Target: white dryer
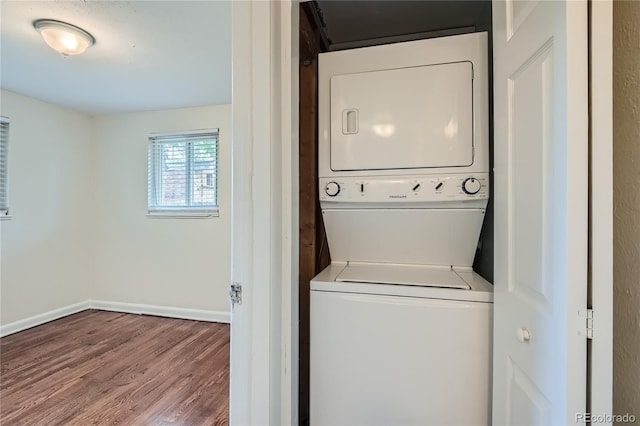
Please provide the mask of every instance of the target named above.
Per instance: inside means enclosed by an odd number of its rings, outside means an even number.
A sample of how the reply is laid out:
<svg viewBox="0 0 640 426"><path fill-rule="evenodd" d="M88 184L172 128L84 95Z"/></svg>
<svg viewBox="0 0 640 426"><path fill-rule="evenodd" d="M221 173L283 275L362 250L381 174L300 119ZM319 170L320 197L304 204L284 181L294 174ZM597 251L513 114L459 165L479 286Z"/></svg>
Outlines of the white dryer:
<svg viewBox="0 0 640 426"><path fill-rule="evenodd" d="M491 366L492 286L471 269L489 195L488 144L487 33L471 34L320 54L319 65L319 171L320 199L332 264L311 281L310 366L310 425L485 425L490 423Z"/></svg>

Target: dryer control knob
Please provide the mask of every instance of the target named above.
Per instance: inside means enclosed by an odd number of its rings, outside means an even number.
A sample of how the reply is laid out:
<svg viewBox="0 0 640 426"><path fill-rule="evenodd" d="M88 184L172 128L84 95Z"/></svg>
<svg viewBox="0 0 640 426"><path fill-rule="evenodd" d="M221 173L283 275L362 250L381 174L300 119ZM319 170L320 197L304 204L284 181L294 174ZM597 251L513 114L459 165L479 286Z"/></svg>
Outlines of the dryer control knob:
<svg viewBox="0 0 640 426"><path fill-rule="evenodd" d="M462 188L465 193L471 195L477 194L480 191L481 187L480 181L475 178L471 177L466 179L462 182Z"/></svg>
<svg viewBox="0 0 640 426"><path fill-rule="evenodd" d="M339 184L337 182L333 181L328 183L327 184L325 188L325 192L328 196L333 197L337 196L340 192L341 188Z"/></svg>

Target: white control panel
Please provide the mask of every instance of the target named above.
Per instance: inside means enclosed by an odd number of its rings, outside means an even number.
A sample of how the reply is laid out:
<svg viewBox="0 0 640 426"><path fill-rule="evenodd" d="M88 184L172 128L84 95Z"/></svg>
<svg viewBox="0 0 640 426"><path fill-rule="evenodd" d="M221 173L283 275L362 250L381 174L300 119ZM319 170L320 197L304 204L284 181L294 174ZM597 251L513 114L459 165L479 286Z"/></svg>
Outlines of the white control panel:
<svg viewBox="0 0 640 426"><path fill-rule="evenodd" d="M487 173L472 174L408 176L396 177L387 176L373 177L349 177L319 178L320 200L324 202L362 202L373 203L457 201L471 199L487 199L489 195L489 177Z"/></svg>

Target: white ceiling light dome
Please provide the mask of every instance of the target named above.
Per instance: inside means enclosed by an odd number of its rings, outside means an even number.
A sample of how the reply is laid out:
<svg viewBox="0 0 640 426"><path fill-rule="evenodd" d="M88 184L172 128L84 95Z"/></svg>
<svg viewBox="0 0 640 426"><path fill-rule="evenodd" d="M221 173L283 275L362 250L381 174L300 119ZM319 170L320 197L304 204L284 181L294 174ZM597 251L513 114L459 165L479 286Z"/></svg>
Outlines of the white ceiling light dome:
<svg viewBox="0 0 640 426"><path fill-rule="evenodd" d="M64 56L77 55L83 53L89 47L95 43L94 37L86 31L73 25L59 21L47 19L41 19L33 22L34 28L39 31L46 43L53 49L59 52Z"/></svg>

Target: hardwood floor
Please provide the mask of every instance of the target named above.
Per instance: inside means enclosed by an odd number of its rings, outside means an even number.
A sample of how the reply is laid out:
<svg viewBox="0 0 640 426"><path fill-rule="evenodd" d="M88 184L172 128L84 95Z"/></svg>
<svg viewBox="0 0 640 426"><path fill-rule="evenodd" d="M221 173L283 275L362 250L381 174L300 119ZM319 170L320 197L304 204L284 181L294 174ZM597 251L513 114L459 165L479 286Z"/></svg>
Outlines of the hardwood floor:
<svg viewBox="0 0 640 426"><path fill-rule="evenodd" d="M228 424L229 363L229 325L92 310L88 310L0 339L0 425L15 425L224 425Z"/></svg>

